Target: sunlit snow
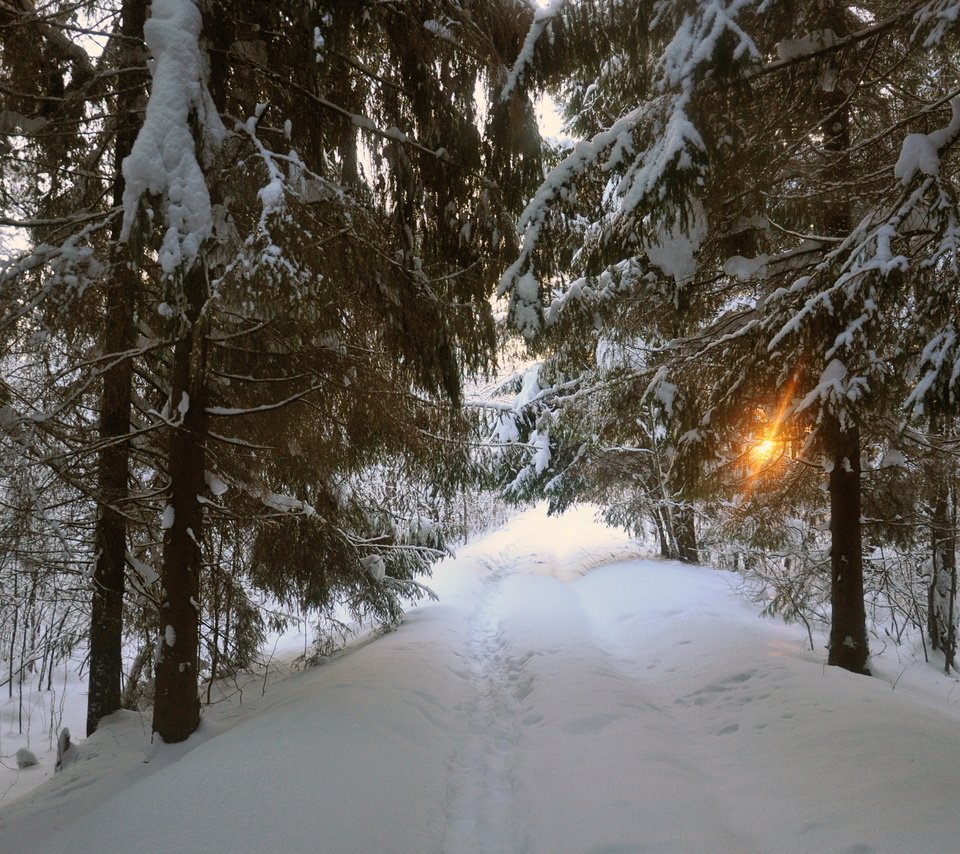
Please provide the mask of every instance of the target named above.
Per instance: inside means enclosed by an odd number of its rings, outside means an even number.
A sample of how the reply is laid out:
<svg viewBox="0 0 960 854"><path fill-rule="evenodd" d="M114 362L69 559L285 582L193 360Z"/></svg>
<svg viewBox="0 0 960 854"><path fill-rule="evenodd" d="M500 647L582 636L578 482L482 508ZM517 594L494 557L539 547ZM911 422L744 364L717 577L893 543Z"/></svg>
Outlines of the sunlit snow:
<svg viewBox="0 0 960 854"><path fill-rule="evenodd" d="M957 850L960 828L953 783L960 760L960 696L954 679L894 648L872 660L873 679L824 666L824 648L810 649L805 630L756 616L760 606L743 599L738 575L644 557L624 533L594 524L590 508L552 519L538 506L439 565L433 583L441 601L414 608L398 631L356 644L343 655L277 682L261 676L222 685L198 732L181 746L150 745L148 719L130 711L114 715L76 753L63 772L53 776L50 755L37 749L39 765L4 772L8 793L0 813L0 849L18 854L256 852L573 854L887 852L934 854ZM14 755L10 707L3 708L3 755ZM272 672L282 672L300 647L277 656Z"/></svg>

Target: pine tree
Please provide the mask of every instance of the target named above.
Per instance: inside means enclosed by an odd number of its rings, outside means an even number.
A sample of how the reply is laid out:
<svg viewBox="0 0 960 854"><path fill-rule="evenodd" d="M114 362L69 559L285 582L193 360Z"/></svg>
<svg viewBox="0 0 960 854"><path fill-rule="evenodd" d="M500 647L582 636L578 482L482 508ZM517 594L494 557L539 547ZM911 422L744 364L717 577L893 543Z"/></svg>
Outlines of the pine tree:
<svg viewBox="0 0 960 854"><path fill-rule="evenodd" d="M95 562L92 580L93 591L89 637L90 651L88 690L87 735L92 734L101 718L121 708L123 621L123 598L127 558L127 524L123 508L129 499L129 444L133 386L134 319L138 284L135 269L127 252L116 251L111 270L113 280L105 297L103 351L115 355L103 371L97 435L100 441L97 493L101 502L94 532ZM122 171L116 167L131 153L143 94L136 80L144 55L142 40L147 4L142 0L124 0L120 8L116 52L117 81L122 81L115 94L113 204L121 206L125 189ZM119 236L119 221L115 221L110 238L115 242Z"/></svg>

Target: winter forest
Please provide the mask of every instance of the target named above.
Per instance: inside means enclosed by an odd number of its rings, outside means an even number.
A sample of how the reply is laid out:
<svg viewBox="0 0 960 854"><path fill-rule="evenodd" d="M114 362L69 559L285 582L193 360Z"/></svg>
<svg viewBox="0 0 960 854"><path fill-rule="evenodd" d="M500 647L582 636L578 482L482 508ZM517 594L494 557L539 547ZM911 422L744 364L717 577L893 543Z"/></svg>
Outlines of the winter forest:
<svg viewBox="0 0 960 854"><path fill-rule="evenodd" d="M442 611L445 590L471 614L470 666L501 659L543 669L549 591L508 578L503 560L474 557L486 580L454 590L438 568L524 523L563 541L564 517L591 507L585 535L644 556L656 591L636 588L640 613L671 591L663 615L686 613L684 590L716 589L755 623L788 632L804 664L856 694L884 681L888 664L913 657L950 692L957 681L957 500L960 448L960 1L932 0L0 0L0 762L27 773L38 748L77 752L61 725L66 680L82 680L90 744L102 723L138 717L158 747L195 739L224 682L263 672L276 639L297 626L307 634L300 665L325 662L360 632L387 652L370 676L389 685L405 630ZM707 848L685 835L632 847L620 840L535 837L504 820L511 757L475 743L485 782L449 795L443 851L946 851L960 846L955 818L945 838L887 848L863 842L751 843L733 834ZM634 595L632 576L609 567L587 576L591 632L604 636L639 616L599 602ZM677 666L754 674L745 642L719 656L706 629ZM342 839L318 850L423 852L428 842L348 846ZM473 730L488 729L510 711L494 702L466 713ZM513 624L530 645L527 659L498 651ZM783 689L793 706L820 694L814 680ZM960 762L960 713L952 712L952 745L943 761ZM737 675L694 692L699 697L736 690ZM639 633L617 647L625 655L652 643ZM530 721L531 692L509 695ZM927 765L929 789L953 786ZM904 748L898 762L928 761Z"/></svg>

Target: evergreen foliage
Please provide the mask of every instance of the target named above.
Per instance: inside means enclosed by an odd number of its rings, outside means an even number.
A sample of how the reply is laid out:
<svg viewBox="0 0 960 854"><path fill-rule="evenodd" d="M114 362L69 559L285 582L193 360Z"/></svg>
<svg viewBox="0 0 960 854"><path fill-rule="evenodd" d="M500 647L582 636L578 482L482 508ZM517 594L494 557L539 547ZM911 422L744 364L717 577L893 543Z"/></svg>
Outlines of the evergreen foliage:
<svg viewBox="0 0 960 854"><path fill-rule="evenodd" d="M861 460L873 446L896 448L908 430L955 417L960 364L955 349L956 286L954 149L958 126L948 82L954 77L948 4L744 3L605 3L556 5L554 42L544 51L539 72L566 97L569 127L583 138L547 176L522 217L522 249L501 280L516 326L557 349L553 359L564 365L571 335L595 348L593 361L579 373L578 402L615 382L639 389L639 400L663 407L670 460L669 480L692 499L758 440L752 414L762 412L775 443L792 446L799 463L820 467L829 482L834 621L830 662L863 672L867 655L861 579ZM610 340L639 354L616 381L595 354ZM641 407L621 416L630 432Z"/></svg>
<svg viewBox="0 0 960 854"><path fill-rule="evenodd" d="M511 246L511 210L524 190L516 174L537 175L539 142L525 95L486 110L476 92L499 87L506 59L519 48L532 12L521 3L232 3L155 0L141 29L152 58L149 77L142 69L147 50L130 25L145 3L71 5L41 18L27 4L4 7L3 94L8 145L3 176L5 220L30 246L9 259L2 278L6 364L36 379L9 385L4 439L60 481L86 520L78 528L78 553L91 560L105 551L90 539L95 520L119 515L113 542L125 543L126 582L154 624L155 729L165 740L181 740L197 725L197 676L244 662L237 635L256 638L262 621L245 605L256 588L287 606L394 622L404 603L427 592L419 581L455 526L443 517L465 472L467 424L457 409L462 373L489 365L495 340L487 296L494 270ZM114 405L105 389L122 364L129 404L114 406L124 428L108 427L103 414ZM103 480L105 448L122 448L109 482ZM112 687L90 726L118 700ZM119 687L117 661L101 669ZM95 583L95 606L107 587Z"/></svg>

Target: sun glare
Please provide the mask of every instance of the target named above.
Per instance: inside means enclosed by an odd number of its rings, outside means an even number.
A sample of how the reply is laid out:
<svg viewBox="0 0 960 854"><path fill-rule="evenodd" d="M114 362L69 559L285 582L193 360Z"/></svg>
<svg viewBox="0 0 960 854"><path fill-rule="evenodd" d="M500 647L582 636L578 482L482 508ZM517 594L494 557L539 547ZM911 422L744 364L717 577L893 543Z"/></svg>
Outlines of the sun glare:
<svg viewBox="0 0 960 854"><path fill-rule="evenodd" d="M759 442L751 448L750 453L753 463L759 466L767 463L774 457L777 452L777 445L773 440L768 438Z"/></svg>

